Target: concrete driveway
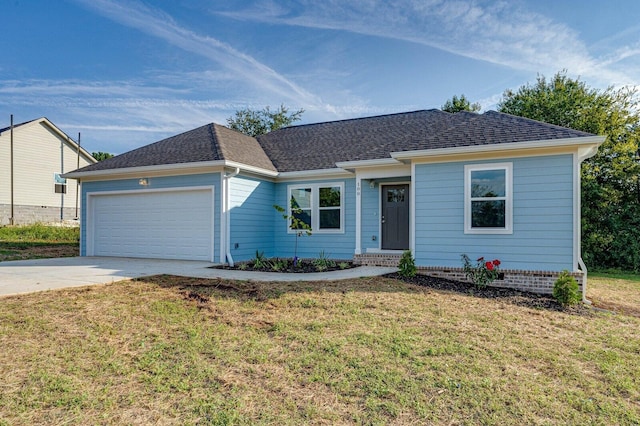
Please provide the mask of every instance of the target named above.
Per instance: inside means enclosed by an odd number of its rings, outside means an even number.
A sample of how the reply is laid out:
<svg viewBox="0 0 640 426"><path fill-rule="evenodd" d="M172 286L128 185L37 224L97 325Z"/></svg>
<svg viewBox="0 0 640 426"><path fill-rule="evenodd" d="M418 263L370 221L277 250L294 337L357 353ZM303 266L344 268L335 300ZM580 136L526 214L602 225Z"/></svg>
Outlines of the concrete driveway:
<svg viewBox="0 0 640 426"><path fill-rule="evenodd" d="M380 275L396 271L396 268L371 267L361 267L332 272L301 274L269 273L212 269L213 263L200 261L164 260L104 257L74 257L72 258L61 258L0 262L0 295L7 295L107 283L153 275L164 274L202 278L217 278L262 281L324 281Z"/></svg>

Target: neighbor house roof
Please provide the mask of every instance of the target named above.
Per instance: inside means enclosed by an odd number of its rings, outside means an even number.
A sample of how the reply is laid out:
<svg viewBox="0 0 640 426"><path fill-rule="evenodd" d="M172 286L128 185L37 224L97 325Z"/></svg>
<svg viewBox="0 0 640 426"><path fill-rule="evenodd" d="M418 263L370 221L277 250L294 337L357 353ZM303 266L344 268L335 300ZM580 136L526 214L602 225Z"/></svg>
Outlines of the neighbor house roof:
<svg viewBox="0 0 640 426"><path fill-rule="evenodd" d="M594 135L579 131L493 111L482 114L467 112L450 113L432 109L418 111L305 125L288 127L253 138L217 124L209 124L114 157L76 171L83 172L151 166L224 160L270 171L289 172L337 168L335 163L391 158L391 153L449 148L462 148L476 146L577 138Z"/></svg>
<svg viewBox="0 0 640 426"><path fill-rule="evenodd" d="M32 122L36 120L31 120L29 121L28 121L16 124L13 125L14 130L19 127ZM0 128L0 135L5 132L10 130L11 128L11 126L6 126L8 127Z"/></svg>
<svg viewBox="0 0 640 426"><path fill-rule="evenodd" d="M40 124L46 126L73 147L74 150L79 150L82 155L86 158L88 162L96 163L95 158L75 141L49 120L48 118L44 117L35 119L13 125L14 132L19 132L33 126ZM8 127L0 128L0 136L10 132L11 126Z"/></svg>

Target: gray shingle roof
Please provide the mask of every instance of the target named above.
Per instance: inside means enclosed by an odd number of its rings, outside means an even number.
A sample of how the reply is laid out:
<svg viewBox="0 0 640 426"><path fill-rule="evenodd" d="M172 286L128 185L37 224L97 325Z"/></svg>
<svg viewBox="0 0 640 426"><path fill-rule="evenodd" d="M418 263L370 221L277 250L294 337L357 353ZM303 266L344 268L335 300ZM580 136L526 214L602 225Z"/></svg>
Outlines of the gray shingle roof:
<svg viewBox="0 0 640 426"><path fill-rule="evenodd" d="M481 114L462 112L453 114L434 109L405 113L290 127L257 137L279 172L333 168L336 162L390 158L390 153L395 152L459 147L589 136L591 134L492 111Z"/></svg>
<svg viewBox="0 0 640 426"><path fill-rule="evenodd" d="M337 162L390 158L390 152L451 148L592 136L587 133L493 111L482 114L463 112L453 114L433 109L410 112L289 127L253 138L216 124L209 124L140 148L78 170L83 172L144 166L226 160L273 171L286 172L335 168Z"/></svg>
<svg viewBox="0 0 640 426"><path fill-rule="evenodd" d="M149 166L204 162L223 160L235 161L248 165L274 171L275 168L258 143L255 139L217 124L212 123L122 154L86 167L76 170L82 172Z"/></svg>

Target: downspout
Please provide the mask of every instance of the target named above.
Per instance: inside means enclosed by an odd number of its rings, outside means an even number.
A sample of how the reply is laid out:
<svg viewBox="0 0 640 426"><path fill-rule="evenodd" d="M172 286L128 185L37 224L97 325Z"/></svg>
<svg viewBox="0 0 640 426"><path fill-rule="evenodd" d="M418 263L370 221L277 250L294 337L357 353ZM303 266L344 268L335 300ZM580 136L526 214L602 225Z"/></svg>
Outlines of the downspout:
<svg viewBox="0 0 640 426"><path fill-rule="evenodd" d="M225 242L224 240L226 260L230 267L234 267L234 262L231 254L230 233L230 221L231 217L230 212L230 179L236 176L240 173L240 168L236 167L232 173L227 173L223 174L224 195L224 199L223 201L224 205L225 225Z"/></svg>
<svg viewBox="0 0 640 426"><path fill-rule="evenodd" d="M581 165L583 161L594 156L596 153L599 146L600 145L583 150L579 149L576 156L576 171L575 176L577 189L576 193L577 219L577 260L579 267L583 273L582 298L583 303L590 305L593 303L586 298L588 271L586 265L582 258L581 243L582 239L581 220Z"/></svg>

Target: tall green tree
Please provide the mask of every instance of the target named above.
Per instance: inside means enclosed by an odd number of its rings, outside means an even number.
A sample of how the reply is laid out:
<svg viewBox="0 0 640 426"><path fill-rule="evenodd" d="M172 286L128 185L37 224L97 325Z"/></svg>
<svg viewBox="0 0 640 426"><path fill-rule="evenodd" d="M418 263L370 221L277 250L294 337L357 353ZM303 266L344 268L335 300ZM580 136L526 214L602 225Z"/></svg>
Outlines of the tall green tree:
<svg viewBox="0 0 640 426"><path fill-rule="evenodd" d="M478 103L471 103L463 94L458 98L455 94L451 99L446 101L441 110L446 112L455 113L460 111L479 112L482 106Z"/></svg>
<svg viewBox="0 0 640 426"><path fill-rule="evenodd" d="M516 91L506 90L498 106L498 111L605 136L606 140L595 156L584 163L582 169L582 224L583 258L589 267L602 268L618 268L628 270L640 271L640 159L638 155L638 144L640 140L640 119L637 89L630 88L598 90L577 79L570 79L563 70L547 80L544 76L538 76L536 83L522 86Z"/></svg>
<svg viewBox="0 0 640 426"><path fill-rule="evenodd" d="M107 152L92 152L91 154L93 158L97 160L98 161L102 161L113 157L114 155Z"/></svg>
<svg viewBox="0 0 640 426"><path fill-rule="evenodd" d="M281 104L280 107L272 112L269 106L261 110L255 110L247 108L236 111L235 116L227 118L227 123L230 128L253 137L263 134L288 126L301 119L304 109L300 109L294 112L289 113L289 108Z"/></svg>

